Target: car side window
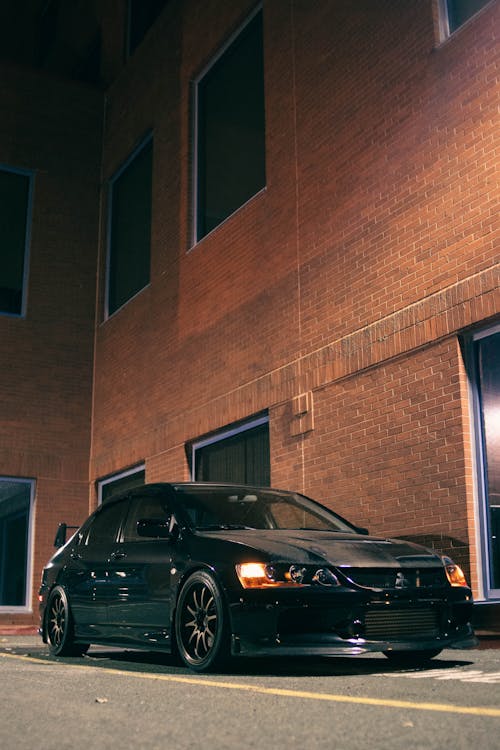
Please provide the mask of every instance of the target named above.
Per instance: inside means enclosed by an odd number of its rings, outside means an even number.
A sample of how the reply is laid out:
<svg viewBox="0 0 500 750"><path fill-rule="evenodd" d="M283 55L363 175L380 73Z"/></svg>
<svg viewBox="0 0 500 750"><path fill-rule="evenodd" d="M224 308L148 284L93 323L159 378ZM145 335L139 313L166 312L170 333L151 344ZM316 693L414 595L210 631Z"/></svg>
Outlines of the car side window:
<svg viewBox="0 0 500 750"><path fill-rule="evenodd" d="M157 496L146 496L137 498L133 503L124 528L123 537L123 542L140 541L145 539L137 534L137 523L142 519L168 520L171 514L164 497Z"/></svg>
<svg viewBox="0 0 500 750"><path fill-rule="evenodd" d="M87 533L86 544L90 545L111 543L116 540L118 530L125 515L127 510L128 503L124 501L105 506L97 513L93 520Z"/></svg>

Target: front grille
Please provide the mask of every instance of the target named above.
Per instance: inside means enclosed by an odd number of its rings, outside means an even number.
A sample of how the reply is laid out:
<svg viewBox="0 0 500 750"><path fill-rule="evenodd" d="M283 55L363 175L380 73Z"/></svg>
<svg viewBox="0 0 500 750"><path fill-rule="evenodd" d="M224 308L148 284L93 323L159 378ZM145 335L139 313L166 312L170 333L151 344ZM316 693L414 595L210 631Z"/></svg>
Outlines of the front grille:
<svg viewBox="0 0 500 750"><path fill-rule="evenodd" d="M394 609L374 610L366 613L364 637L369 640L375 640L432 638L438 636L440 632L438 618L438 613L436 609L427 607L401 610Z"/></svg>
<svg viewBox="0 0 500 750"><path fill-rule="evenodd" d="M330 633L335 631L335 625L339 618L339 613L337 609L333 609L314 607L316 608L287 608L279 614L277 626L278 632L283 635L288 634L325 633Z"/></svg>
<svg viewBox="0 0 500 750"><path fill-rule="evenodd" d="M446 586L447 581L444 566L434 568L420 569L405 569L383 568L366 569L350 568L343 568L342 573L351 581L359 586L374 589L397 589L430 588Z"/></svg>

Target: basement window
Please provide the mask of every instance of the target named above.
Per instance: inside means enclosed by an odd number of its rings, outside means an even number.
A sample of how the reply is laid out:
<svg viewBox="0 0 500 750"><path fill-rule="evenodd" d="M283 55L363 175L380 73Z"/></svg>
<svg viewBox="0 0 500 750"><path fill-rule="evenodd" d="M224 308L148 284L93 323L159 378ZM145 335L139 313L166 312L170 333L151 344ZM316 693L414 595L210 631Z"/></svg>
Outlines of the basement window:
<svg viewBox="0 0 500 750"><path fill-rule="evenodd" d="M145 483L145 465L141 464L125 471L113 475L99 481L97 486L98 488L98 500L99 504L104 503L121 493L136 487L141 486Z"/></svg>
<svg viewBox="0 0 500 750"><path fill-rule="evenodd" d="M270 486L270 462L269 419L266 414L241 423L234 424L194 442L188 448L188 454L190 458L192 478L196 481L205 481L226 482L264 486Z"/></svg>

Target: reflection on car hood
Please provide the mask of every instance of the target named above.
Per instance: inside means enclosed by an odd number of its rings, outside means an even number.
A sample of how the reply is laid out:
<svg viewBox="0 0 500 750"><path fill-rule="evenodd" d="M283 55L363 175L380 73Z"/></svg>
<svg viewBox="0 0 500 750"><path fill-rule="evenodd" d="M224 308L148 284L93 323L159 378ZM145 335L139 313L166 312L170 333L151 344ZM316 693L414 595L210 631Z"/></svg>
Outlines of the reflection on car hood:
<svg viewBox="0 0 500 750"><path fill-rule="evenodd" d="M198 531L196 536L210 539L224 540L239 546L244 546L265 553L274 561L292 562L340 566L399 568L432 567L442 564L439 556L423 547L403 540L309 530L250 530Z"/></svg>

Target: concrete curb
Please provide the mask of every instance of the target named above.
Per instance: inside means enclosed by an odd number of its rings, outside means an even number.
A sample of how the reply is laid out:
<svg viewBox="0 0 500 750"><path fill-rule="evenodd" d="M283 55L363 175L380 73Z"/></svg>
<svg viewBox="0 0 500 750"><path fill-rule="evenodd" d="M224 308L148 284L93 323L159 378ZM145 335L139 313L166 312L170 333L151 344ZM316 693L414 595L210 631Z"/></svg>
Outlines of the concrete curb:
<svg viewBox="0 0 500 750"><path fill-rule="evenodd" d="M23 635L38 635L38 629L34 626L0 626L0 636Z"/></svg>

